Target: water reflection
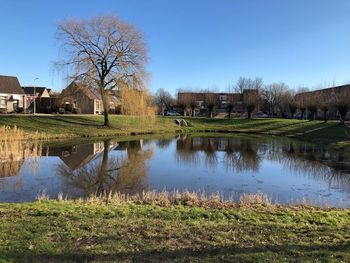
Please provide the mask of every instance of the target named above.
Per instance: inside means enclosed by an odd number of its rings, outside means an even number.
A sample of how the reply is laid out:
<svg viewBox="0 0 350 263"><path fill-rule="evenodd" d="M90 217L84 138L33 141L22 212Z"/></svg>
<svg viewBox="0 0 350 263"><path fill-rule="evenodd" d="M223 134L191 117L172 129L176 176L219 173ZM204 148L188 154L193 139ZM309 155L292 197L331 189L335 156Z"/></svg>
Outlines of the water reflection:
<svg viewBox="0 0 350 263"><path fill-rule="evenodd" d="M204 189L209 193L219 191L227 194L259 191L278 196L279 201L286 202L290 199L308 197L315 198L319 195L334 203L341 199L347 198L350 192L350 154L342 152L331 152L328 148L288 139L250 136L225 137L180 135L175 138L170 138L124 141L109 140L75 145L69 144L61 146L42 146L38 144L4 146L0 144L0 182L2 189L0 193L0 201L32 201L38 192L46 189L51 197L61 192L73 198L108 192L120 191L133 193L149 190L177 189L198 191Z"/></svg>
<svg viewBox="0 0 350 263"><path fill-rule="evenodd" d="M75 187L84 191L85 195L106 193L118 191L130 192L132 193L147 190L147 173L146 160L152 156L152 150L142 151L142 140L137 141L123 142L118 143L107 140L96 147L95 144L92 150L90 144L90 151L84 151L88 145L83 145L80 152L75 147L75 153L81 153L74 155L70 154L63 159L65 164L58 165L58 173L63 176ZM110 151L118 151L123 150L127 151L127 156L121 157L112 155ZM84 163L89 160L87 164ZM93 161L95 159L98 161Z"/></svg>

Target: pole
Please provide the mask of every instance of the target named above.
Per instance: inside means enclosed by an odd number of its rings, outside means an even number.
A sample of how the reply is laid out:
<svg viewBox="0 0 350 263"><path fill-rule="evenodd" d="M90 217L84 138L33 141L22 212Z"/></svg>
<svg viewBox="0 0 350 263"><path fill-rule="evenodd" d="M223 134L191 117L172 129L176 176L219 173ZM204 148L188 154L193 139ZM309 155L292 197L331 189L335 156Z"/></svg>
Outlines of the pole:
<svg viewBox="0 0 350 263"><path fill-rule="evenodd" d="M35 81L39 79L40 78L35 78L34 81L34 88L33 86L34 90L34 104L33 115L37 114L36 113L36 90Z"/></svg>

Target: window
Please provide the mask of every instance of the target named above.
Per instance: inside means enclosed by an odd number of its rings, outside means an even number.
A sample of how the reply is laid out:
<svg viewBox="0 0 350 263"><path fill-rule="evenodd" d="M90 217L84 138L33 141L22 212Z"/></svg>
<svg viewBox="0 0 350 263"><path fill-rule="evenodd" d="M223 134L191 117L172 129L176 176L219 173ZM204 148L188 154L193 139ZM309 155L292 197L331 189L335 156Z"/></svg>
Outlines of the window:
<svg viewBox="0 0 350 263"><path fill-rule="evenodd" d="M7 101L7 97L5 96L0 96L0 108L2 109L6 109L7 108L6 105Z"/></svg>
<svg viewBox="0 0 350 263"><path fill-rule="evenodd" d="M227 96L225 95L220 95L219 99L222 101L226 101L227 100Z"/></svg>

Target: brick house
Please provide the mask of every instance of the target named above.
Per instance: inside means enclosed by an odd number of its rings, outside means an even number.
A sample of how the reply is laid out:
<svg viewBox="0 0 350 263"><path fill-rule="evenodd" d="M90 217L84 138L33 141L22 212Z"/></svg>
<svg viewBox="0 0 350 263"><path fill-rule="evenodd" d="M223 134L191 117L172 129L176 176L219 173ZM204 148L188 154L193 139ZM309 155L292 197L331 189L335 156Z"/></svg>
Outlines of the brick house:
<svg viewBox="0 0 350 263"><path fill-rule="evenodd" d="M26 107L26 97L24 92L20 85L19 81L18 81L17 77L11 76L6 76L0 75L0 112L4 113L19 112L24 110L22 109Z"/></svg>

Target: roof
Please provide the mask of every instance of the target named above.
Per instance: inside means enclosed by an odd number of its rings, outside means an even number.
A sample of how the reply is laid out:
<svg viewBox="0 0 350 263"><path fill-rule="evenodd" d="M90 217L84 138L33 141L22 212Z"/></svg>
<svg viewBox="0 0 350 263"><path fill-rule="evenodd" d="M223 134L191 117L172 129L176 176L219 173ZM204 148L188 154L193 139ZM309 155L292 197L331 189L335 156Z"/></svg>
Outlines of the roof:
<svg viewBox="0 0 350 263"><path fill-rule="evenodd" d="M28 95L34 95L34 89L35 87L35 92L40 94L38 95L41 96L45 90L46 89L49 94L51 89L49 89L45 87L38 87L28 86L24 86L26 87L22 87L24 91L25 94Z"/></svg>
<svg viewBox="0 0 350 263"><path fill-rule="evenodd" d="M350 91L350 84L346 84L346 85L337 86L326 88L315 90L307 91L296 94L296 97L302 96L306 94L315 94L326 93L326 94L330 92L340 92L344 90L349 89Z"/></svg>
<svg viewBox="0 0 350 263"><path fill-rule="evenodd" d="M19 94L24 95L24 93L17 78L17 77L10 76L6 76L0 75L0 93L11 94Z"/></svg>
<svg viewBox="0 0 350 263"><path fill-rule="evenodd" d="M99 93L94 90L92 90L87 86L81 83L73 82L71 84L67 86L68 87L64 89L61 94L62 97L69 96L70 96L75 93L79 92L83 92L88 98L92 99L101 100L101 97Z"/></svg>

